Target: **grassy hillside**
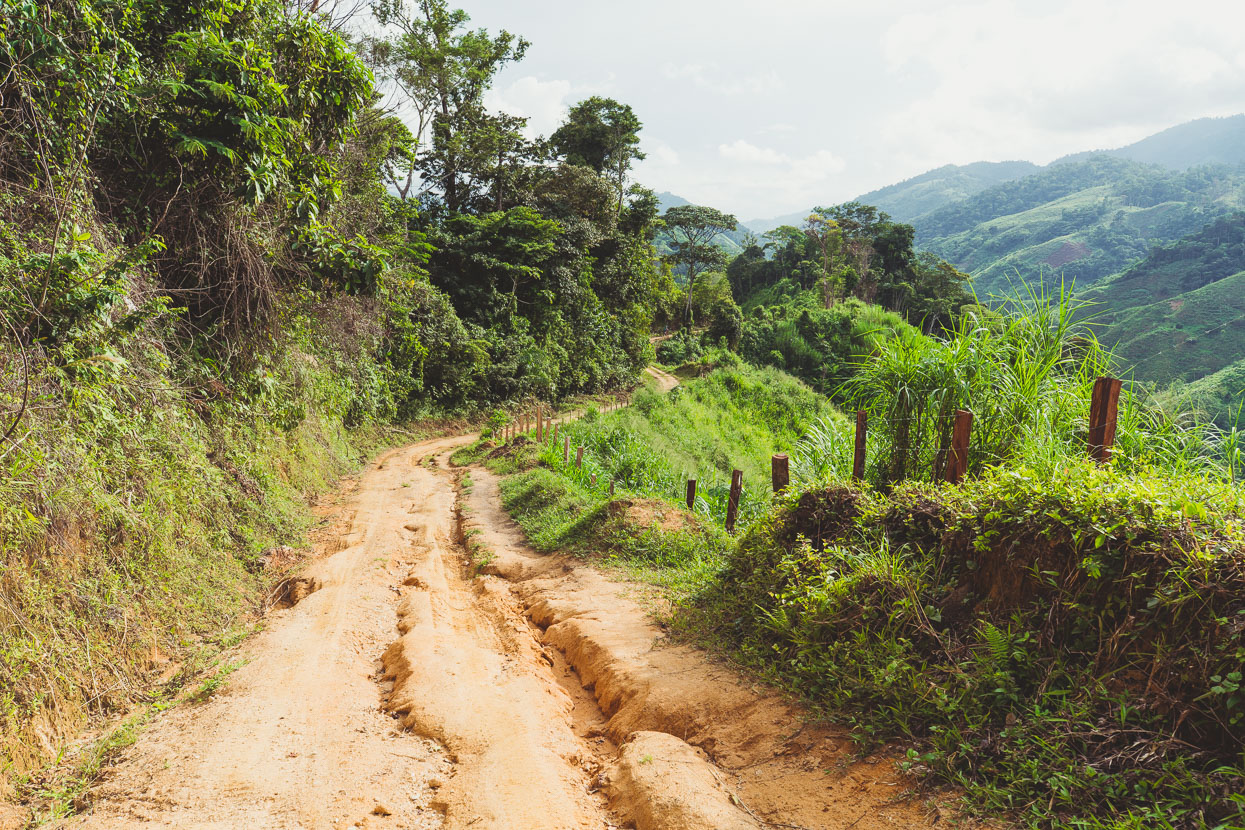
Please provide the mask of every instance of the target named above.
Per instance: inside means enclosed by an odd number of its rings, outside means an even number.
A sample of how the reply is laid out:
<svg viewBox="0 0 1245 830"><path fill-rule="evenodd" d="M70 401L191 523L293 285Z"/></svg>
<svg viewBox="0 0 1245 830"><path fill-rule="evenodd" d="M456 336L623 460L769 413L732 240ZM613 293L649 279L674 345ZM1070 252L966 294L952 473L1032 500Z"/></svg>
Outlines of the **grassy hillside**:
<svg viewBox="0 0 1245 830"><path fill-rule="evenodd" d="M806 391L779 373L733 369L712 374L665 400L644 393L629 410L583 420L566 431L588 450L583 470L564 463L559 447L517 444L532 466L502 482L505 504L538 545L605 559L670 590L672 628L711 644L802 696L826 716L848 724L864 750L895 739L908 749L903 765L915 778L962 788L968 807L1024 827L1129 830L1245 827L1241 661L1244 657L1245 500L1228 467L1199 432L1179 429L1131 395L1122 398L1116 460L1104 469L1087 459L1084 429L1094 378L1107 369L1109 356L1085 346L1084 331L1065 302L1026 313L985 314L941 340L888 339L848 391L850 405L870 411L869 461L864 483L850 478L852 426L836 415L811 424ZM681 482L690 469L722 470L741 457L747 484L760 477L737 537L723 535L714 510L680 508ZM962 406L975 412L967 481L949 486L935 475L950 413ZM793 484L775 497L764 489L767 453L790 446ZM614 498L607 495L610 478L623 482ZM801 422L808 433L791 447Z"/></svg>
<svg viewBox="0 0 1245 830"><path fill-rule="evenodd" d="M298 555L268 558L280 546L304 547L309 501L358 464L378 445L382 433L370 419L360 426L351 416L366 398L341 342L317 325L285 341L287 356L269 360L232 390L204 381L203 386L172 377L162 360L177 344L147 331L114 346L112 361L37 365L31 382L40 403L22 424L23 441L0 452L0 738L0 797L11 779L46 762L93 717L114 715L176 693L217 650L244 634L262 610L271 588L300 560ZM356 355L365 374L368 357Z"/></svg>
<svg viewBox="0 0 1245 830"><path fill-rule="evenodd" d="M1245 170L1223 166L1198 168L1180 173L1121 159L1099 156L1081 162L1057 165L1031 176L994 187L923 217L916 223L918 244L973 274L978 294L1003 293L1013 281L1075 279L1082 287L1122 270L1146 256L1155 245L1174 241L1197 231L1220 216L1245 206Z"/></svg>
<svg viewBox="0 0 1245 830"><path fill-rule="evenodd" d="M1203 287L1146 305L1130 308L1110 316L1110 323L1100 338L1115 351L1123 365L1132 368L1137 378L1163 386L1175 380L1190 382L1214 373L1240 360L1245 348L1245 270Z"/></svg>
<svg viewBox="0 0 1245 830"><path fill-rule="evenodd" d="M613 413L581 419L565 430L572 447L585 446L585 475L598 474L598 490L605 491L611 479L625 492L682 503L687 479L696 477L700 485L697 512L720 525L725 517L725 496L734 469L743 470L744 494L739 508L743 517L754 515L768 500L770 489L770 458L775 453L790 452L812 423L837 415L829 401L786 373L770 368L758 369L737 362L700 378L690 379L665 396L645 388L636 394L632 406ZM571 473L561 463L562 451L554 447L542 457L552 468Z"/></svg>
<svg viewBox="0 0 1245 830"><path fill-rule="evenodd" d="M576 552L596 558L604 557L686 597L704 589L720 570L730 541L723 528L732 469L744 471L739 524L746 525L769 508L771 454L790 451L813 423L839 417L829 402L796 380L776 370L734 366L691 380L664 396L646 387L636 394L630 407L602 415L592 412L562 430L557 441L537 447L520 442L515 447L499 449L502 469L521 469L501 484L504 504L540 549ZM698 478L698 494L694 511L684 509L687 478ZM586 448L582 468L574 466L575 447ZM564 463L562 443L569 437L572 463ZM615 482L615 496L609 496L609 482Z"/></svg>
<svg viewBox="0 0 1245 830"><path fill-rule="evenodd" d="M1131 368L1137 378L1161 386L1174 382L1196 384L1188 389L1172 389L1167 397L1176 405L1191 405L1226 425L1232 401L1242 399L1244 386L1229 369L1245 356L1245 303L1240 299L1245 285L1245 214L1237 213L1217 220L1177 242L1154 249L1144 260L1087 290L1083 296L1095 303L1100 339L1115 350L1123 365Z"/></svg>
<svg viewBox="0 0 1245 830"><path fill-rule="evenodd" d="M1162 299L1173 299L1184 292L1194 290L1245 269L1245 213L1234 213L1211 222L1199 230L1173 243L1155 248L1141 261L1086 291L1085 297L1103 305L1103 311L1109 314Z"/></svg>

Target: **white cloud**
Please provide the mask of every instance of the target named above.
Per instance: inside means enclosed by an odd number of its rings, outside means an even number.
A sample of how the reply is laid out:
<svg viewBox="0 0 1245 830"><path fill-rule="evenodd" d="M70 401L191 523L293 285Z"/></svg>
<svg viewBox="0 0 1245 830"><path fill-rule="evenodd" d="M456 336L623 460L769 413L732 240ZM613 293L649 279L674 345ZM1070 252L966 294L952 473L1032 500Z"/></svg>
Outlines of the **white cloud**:
<svg viewBox="0 0 1245 830"><path fill-rule="evenodd" d="M783 168L780 175L800 180L821 181L845 169L846 162L829 151L821 150L807 156L795 158L770 148L758 147L740 138L733 143L719 145L718 152L722 158L740 165L746 165Z"/></svg>
<svg viewBox="0 0 1245 830"><path fill-rule="evenodd" d="M667 63L662 66L662 73L665 78L676 81L689 81L695 86L727 97L748 96L757 96L774 93L784 88L784 82L777 72L771 69L760 73L741 77L729 77L726 71L716 61L703 64L697 63L680 64Z"/></svg>
<svg viewBox="0 0 1245 830"><path fill-rule="evenodd" d="M828 151L823 150L806 157L795 160L792 164L792 170L793 174L803 179L814 181L821 181L845 170L847 162Z"/></svg>
<svg viewBox="0 0 1245 830"><path fill-rule="evenodd" d="M642 142L642 149L646 156L646 161L652 166L674 167L680 164L680 154L666 142L646 137Z"/></svg>
<svg viewBox="0 0 1245 830"><path fill-rule="evenodd" d="M532 76L525 76L517 79L503 88L493 88L486 94L484 102L489 109L528 119L526 131L529 138L552 133L564 120L569 109L567 100L572 91L571 81L561 80L544 81Z"/></svg>
<svg viewBox="0 0 1245 830"><path fill-rule="evenodd" d="M721 144L718 149L720 157L731 161L746 164L779 165L790 162L789 158L770 148L760 148L740 138L731 144Z"/></svg>
<svg viewBox="0 0 1245 830"><path fill-rule="evenodd" d="M1042 162L1071 151L1119 146L1176 123L1201 116L1237 113L1245 100L1244 29L1225 22L1240 19L1239 6L1218 0L1186 0L1176 12L1170 3L1135 2L1123 7L1115 3L1091 2L1063 5L1040 5L1004 0L988 0L906 15L893 24L881 39L888 70L922 91L888 119L883 131L886 143L903 157L927 166L986 158L1023 157Z"/></svg>
<svg viewBox="0 0 1245 830"><path fill-rule="evenodd" d="M772 0L759 15L754 0L637 0L623 16L613 5L572 0L546 0L537 16L515 0L472 0L472 25L520 32L534 43L522 62L504 69L491 100L533 119L532 132L551 132L568 104L597 93L630 104L643 122L647 159L636 173L640 183L749 216L777 215L846 199L948 163L1022 158L1041 163L1073 151L1121 146L1192 118L1245 111L1245 14L1238 0L939 0ZM584 38L584 31L609 31L609 38Z"/></svg>

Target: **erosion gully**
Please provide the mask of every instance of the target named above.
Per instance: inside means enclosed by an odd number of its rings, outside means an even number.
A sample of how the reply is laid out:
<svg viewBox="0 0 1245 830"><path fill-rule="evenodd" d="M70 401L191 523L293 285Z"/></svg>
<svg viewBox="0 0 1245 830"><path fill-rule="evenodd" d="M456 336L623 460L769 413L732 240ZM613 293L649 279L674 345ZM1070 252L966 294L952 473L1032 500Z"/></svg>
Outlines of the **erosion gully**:
<svg viewBox="0 0 1245 830"><path fill-rule="evenodd" d="M337 494L316 557L294 592L295 605L270 612L262 631L229 657L241 665L207 702L169 709L106 771L79 814L60 823L62 827L375 828L730 830L737 828L881 828L932 826L941 808L908 794L887 757L855 759L844 733L812 723L796 705L687 646L672 644L649 619L627 585L569 557L535 554L500 505L496 478L483 468L470 469L472 487L464 489L447 456L473 436L430 440L385 454ZM464 535L475 534L496 556L479 574L466 555Z"/></svg>

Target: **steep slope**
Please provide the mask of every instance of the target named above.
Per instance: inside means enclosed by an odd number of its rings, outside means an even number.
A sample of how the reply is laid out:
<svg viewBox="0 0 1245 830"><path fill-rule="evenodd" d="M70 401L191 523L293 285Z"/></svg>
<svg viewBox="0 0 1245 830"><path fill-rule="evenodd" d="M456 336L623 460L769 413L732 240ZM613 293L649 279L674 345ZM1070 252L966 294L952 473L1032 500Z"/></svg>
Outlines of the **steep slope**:
<svg viewBox="0 0 1245 830"><path fill-rule="evenodd" d="M1245 269L1245 213L1234 213L1211 222L1198 231L1170 244L1153 249L1145 259L1094 287L1087 294L1091 299L1103 303L1105 311L1111 313L1164 298L1172 298L1186 291L1194 290Z"/></svg>
<svg viewBox="0 0 1245 830"><path fill-rule="evenodd" d="M1174 380L1193 381L1223 369L1240 359L1245 350L1245 269L1232 275L1174 297L1127 309L1113 316L1101 339L1112 348L1126 365L1134 367L1139 379L1165 384Z"/></svg>
<svg viewBox="0 0 1245 830"><path fill-rule="evenodd" d="M1169 394L1183 405L1195 407L1224 425L1245 388L1245 306L1240 297L1245 284L1245 213L1236 213L1218 220L1174 243L1154 249L1144 260L1088 290L1084 297L1096 303L1101 340L1113 348L1139 379L1161 385L1176 381L1190 384Z"/></svg>

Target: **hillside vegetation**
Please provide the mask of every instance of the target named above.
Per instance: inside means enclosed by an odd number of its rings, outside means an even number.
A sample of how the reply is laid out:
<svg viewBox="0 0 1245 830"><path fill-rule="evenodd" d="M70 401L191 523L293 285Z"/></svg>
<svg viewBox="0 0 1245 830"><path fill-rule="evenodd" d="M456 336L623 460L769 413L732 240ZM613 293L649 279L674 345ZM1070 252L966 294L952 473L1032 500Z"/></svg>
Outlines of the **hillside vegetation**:
<svg viewBox="0 0 1245 830"><path fill-rule="evenodd" d="M1074 281L1083 287L1121 270L1147 255L1154 245L1174 241L1195 232L1218 217L1245 206L1245 175L1240 167L1205 166L1177 172L1108 156L1094 156L1084 161L1051 166L1034 175L999 185L921 217L916 223L918 245L949 260L972 275L979 296L1007 293L1016 282Z"/></svg>
<svg viewBox="0 0 1245 830"><path fill-rule="evenodd" d="M0 791L57 752L88 720L168 695L262 609L304 545L310 499L399 433L391 425L482 414L525 398L551 400L630 385L651 356L648 333L665 289L652 252L657 199L629 181L641 124L625 104L595 97L576 107L548 140L525 138L523 120L488 111L482 102L495 74L527 51L522 37L468 28L469 17L440 3L375 3L385 34L349 40L328 13L305 13L278 0L233 0L186 5L148 0L0 0L0 248ZM418 116L409 126L385 107L399 98Z"/></svg>
<svg viewBox="0 0 1245 830"><path fill-rule="evenodd" d="M1245 393L1245 385L1234 379L1233 369L1245 353L1245 310L1240 299L1245 272L1245 214L1238 213L1216 220L1199 231L1173 243L1153 249L1145 259L1084 293L1094 303L1102 338L1139 377L1164 388L1174 405L1187 407L1226 426Z"/></svg>
<svg viewBox="0 0 1245 830"><path fill-rule="evenodd" d="M845 404L869 412L868 464L863 482L851 479L852 426L838 414L785 405L802 418L763 417L727 454L747 466L748 526L733 538L722 535L722 514L699 504L691 514L679 506L683 480L692 469L717 466L736 410L757 405L748 377L765 377L766 401L806 396L776 374L720 369L663 403L644 392L629 410L581 420L562 433L589 450L583 468L563 462L561 445L517 443L518 472L503 483L506 505L538 545L597 556L668 589L673 628L726 651L848 725L863 748L898 739L906 749L905 769L926 783L955 783L966 790L968 808L1034 827L1192 828L1245 826L1242 661L1245 657L1245 540L1239 461L1210 433L1180 428L1135 395L1122 398L1116 458L1105 468L1087 459L1084 428L1094 378L1112 368L1110 355L1094 346L1069 299L1035 297L1033 304L1002 313L973 310L943 339L913 336L884 339L841 392ZM771 500L759 448L771 446L764 424L794 426L801 420L808 430L796 445L774 441L791 455L792 486ZM975 412L967 482L943 483L940 464L951 414L960 407ZM668 466L661 448L675 448L682 463Z"/></svg>

